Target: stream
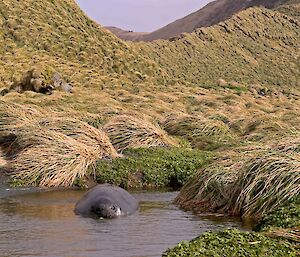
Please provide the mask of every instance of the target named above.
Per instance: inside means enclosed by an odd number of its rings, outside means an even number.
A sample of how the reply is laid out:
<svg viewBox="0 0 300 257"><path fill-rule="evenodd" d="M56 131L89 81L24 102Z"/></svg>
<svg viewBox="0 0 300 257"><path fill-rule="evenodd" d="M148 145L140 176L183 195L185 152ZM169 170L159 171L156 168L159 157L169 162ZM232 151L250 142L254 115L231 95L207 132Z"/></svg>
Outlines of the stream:
<svg viewBox="0 0 300 257"><path fill-rule="evenodd" d="M178 192L147 192L143 191L131 193L139 200L139 211L132 215L110 220L96 220L75 215L73 211L75 203L83 196L84 192L73 190L49 191L40 191L36 189L9 189L2 185L0 189L0 242L1 256L10 257L28 256L51 257L152 257L159 257L165 250L174 246L183 240L190 240L208 230L217 230L229 228L249 229L240 220L231 218L217 217L199 217L190 212L186 212L180 209L172 203Z"/></svg>

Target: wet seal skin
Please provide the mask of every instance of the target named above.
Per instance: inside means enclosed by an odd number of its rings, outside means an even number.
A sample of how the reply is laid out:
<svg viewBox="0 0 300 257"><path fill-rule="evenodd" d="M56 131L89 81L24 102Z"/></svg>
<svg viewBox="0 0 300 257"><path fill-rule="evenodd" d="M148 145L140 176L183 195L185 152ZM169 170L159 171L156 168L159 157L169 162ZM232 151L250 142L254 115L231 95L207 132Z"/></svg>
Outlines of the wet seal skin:
<svg viewBox="0 0 300 257"><path fill-rule="evenodd" d="M108 184L101 185L97 185L86 193L77 203L75 207L75 214L85 216L83 217L102 218L116 218L122 216L129 215L135 212L138 208L138 203L136 199L125 190L119 187Z"/></svg>

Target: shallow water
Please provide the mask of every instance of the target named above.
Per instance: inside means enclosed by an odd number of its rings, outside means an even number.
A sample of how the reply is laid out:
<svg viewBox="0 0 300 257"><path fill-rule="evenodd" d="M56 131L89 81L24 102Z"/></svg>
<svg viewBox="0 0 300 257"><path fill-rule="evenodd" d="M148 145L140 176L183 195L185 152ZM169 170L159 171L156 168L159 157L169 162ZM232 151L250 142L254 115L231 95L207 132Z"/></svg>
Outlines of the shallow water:
<svg viewBox="0 0 300 257"><path fill-rule="evenodd" d="M91 256L104 257L159 257L167 248L172 247L183 240L189 240L208 230L215 230L226 227L244 227L240 221L220 218L197 217L191 213L182 211L172 203L178 192L137 192L132 194L140 201L140 208L138 212L129 216L111 220L96 220L76 216L73 211L75 203L84 193L80 191L60 191L34 192L30 190L7 190L2 186L0 190L0 242L1 256L40 256L87 257Z"/></svg>

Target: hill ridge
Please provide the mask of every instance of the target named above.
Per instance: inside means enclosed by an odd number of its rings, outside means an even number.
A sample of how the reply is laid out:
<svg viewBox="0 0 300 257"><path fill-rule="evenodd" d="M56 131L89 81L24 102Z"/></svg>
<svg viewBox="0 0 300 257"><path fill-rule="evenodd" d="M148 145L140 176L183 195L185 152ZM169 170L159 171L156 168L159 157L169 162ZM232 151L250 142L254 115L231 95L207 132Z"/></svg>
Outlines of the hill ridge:
<svg viewBox="0 0 300 257"><path fill-rule="evenodd" d="M125 31L121 29L117 28L118 29L107 27L110 31L122 39L126 40L135 41L151 41L159 39L167 39L178 36L182 33L190 33L198 28L211 26L226 20L236 13L250 7L257 6L261 6L269 8L275 8L279 6L287 3L292 1L286 0L238 0L234 1L228 0L216 0L209 3L200 9L184 17L180 18L173 22L159 29L149 33L138 33Z"/></svg>

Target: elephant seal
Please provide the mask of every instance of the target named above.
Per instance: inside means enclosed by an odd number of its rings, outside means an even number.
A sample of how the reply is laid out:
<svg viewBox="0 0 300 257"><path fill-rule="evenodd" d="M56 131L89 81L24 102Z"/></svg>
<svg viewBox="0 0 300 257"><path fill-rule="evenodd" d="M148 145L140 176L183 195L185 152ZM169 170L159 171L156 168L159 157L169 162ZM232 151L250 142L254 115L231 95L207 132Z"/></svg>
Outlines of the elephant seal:
<svg viewBox="0 0 300 257"><path fill-rule="evenodd" d="M108 184L101 185L97 185L86 193L77 203L75 207L75 214L81 215L85 217L102 218L115 218L121 216L128 215L134 213L138 208L138 203L136 199L125 190L119 187Z"/></svg>

